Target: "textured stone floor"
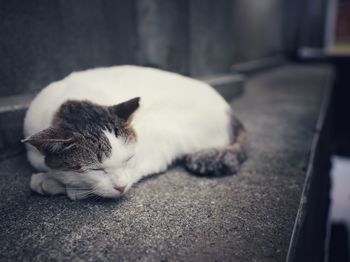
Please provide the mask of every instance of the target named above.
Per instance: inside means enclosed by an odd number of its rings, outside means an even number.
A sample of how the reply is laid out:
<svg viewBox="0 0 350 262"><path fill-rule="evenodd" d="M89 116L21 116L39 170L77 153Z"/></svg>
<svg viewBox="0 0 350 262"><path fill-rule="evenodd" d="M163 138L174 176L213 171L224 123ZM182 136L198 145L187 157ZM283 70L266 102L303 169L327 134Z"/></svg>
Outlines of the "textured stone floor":
<svg viewBox="0 0 350 262"><path fill-rule="evenodd" d="M29 177L32 172L23 155L2 160L0 167L0 261L45 261L49 260L78 261L157 261L161 260L182 261L283 261L285 258L301 193L311 142L324 91L330 72L328 68L317 66L303 66L289 65L267 71L249 78L246 87L246 92L232 103L236 111L247 127L250 137L250 157L237 176L211 179L192 176L180 167L175 167L163 174L152 177L141 182L124 197L118 200L88 200L73 202L63 196L55 197L44 197L32 194L29 189Z"/></svg>

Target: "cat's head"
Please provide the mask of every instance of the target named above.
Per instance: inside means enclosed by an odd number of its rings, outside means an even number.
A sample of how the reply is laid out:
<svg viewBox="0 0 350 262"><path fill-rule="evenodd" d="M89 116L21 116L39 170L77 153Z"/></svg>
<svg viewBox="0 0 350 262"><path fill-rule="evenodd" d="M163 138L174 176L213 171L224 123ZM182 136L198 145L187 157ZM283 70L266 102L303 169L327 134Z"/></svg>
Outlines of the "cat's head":
<svg viewBox="0 0 350 262"><path fill-rule="evenodd" d="M58 180L70 188L75 188L81 192L87 192L104 197L116 197L120 195L130 188L132 182L133 157L135 153L135 145L137 138L131 123L132 116L139 106L139 102L140 98L135 98L114 106L109 107L97 105L87 101L80 101L70 100L64 103L59 109L54 118L52 126L28 137L23 141L35 147L45 158L45 163L51 170Z"/></svg>

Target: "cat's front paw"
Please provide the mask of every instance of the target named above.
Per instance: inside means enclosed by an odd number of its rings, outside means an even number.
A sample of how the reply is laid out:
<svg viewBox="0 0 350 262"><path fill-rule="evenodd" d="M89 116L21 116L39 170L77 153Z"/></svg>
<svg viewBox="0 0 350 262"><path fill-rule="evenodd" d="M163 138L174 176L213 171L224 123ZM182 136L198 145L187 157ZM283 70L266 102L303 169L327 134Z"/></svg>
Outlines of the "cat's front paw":
<svg viewBox="0 0 350 262"><path fill-rule="evenodd" d="M32 175L30 183L30 188L35 192L42 195L55 195L65 193L65 187L55 180L51 178L48 178L46 174L44 173L38 173Z"/></svg>
<svg viewBox="0 0 350 262"><path fill-rule="evenodd" d="M44 173L36 173L38 174L33 174L31 178L30 185L31 190L39 194L42 194L43 196L44 192L43 189L41 185L42 183L46 178Z"/></svg>

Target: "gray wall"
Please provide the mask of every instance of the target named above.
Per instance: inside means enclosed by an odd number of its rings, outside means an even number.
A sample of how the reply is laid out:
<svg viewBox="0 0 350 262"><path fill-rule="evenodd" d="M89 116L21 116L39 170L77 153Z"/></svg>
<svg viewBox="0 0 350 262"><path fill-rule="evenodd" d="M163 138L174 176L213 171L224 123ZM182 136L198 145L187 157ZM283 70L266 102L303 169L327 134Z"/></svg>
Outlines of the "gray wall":
<svg viewBox="0 0 350 262"><path fill-rule="evenodd" d="M135 10L133 1L126 0L122 1L68 0L35 0L31 1L9 0L0 1L0 72L1 96L37 90L52 81L62 78L73 70L84 69L99 66L107 66L115 64L136 63L136 57Z"/></svg>
<svg viewBox="0 0 350 262"><path fill-rule="evenodd" d="M292 40L298 37L298 30L288 36L282 29L295 26L295 15L287 17L289 11L286 7L292 1L284 0L115 0L34 0L30 1L4 0L0 2L0 85L0 97L39 90L50 82L61 78L73 71L100 66L108 66L118 64L134 64L149 65L194 76L202 76L229 72L233 64L285 53L286 48L286 35Z"/></svg>
<svg viewBox="0 0 350 262"><path fill-rule="evenodd" d="M235 59L236 62L242 62L279 54L281 54L284 50L282 39L282 0L256 0L252 1L238 0L232 4L232 15L234 19L235 29L236 52Z"/></svg>
<svg viewBox="0 0 350 262"><path fill-rule="evenodd" d="M210 75L218 73L229 72L232 64L283 53L282 30L282 5L280 0L256 0L252 1L242 0L188 0L137 0L137 6L139 42L139 56L141 64L149 64L162 68L196 76Z"/></svg>
<svg viewBox="0 0 350 262"><path fill-rule="evenodd" d="M323 47L324 44L325 20L326 13L328 1L324 0L307 0L302 7L304 12L303 15L303 25L301 29L300 46L319 47Z"/></svg>
<svg viewBox="0 0 350 262"><path fill-rule="evenodd" d="M234 26L232 18L232 14L231 5L234 1L224 0L215 1L215 5L212 0L193 0L190 4L190 51L190 66L192 75L197 76L208 75L223 72L228 72L234 61L234 54L236 45L234 35Z"/></svg>
<svg viewBox="0 0 350 262"><path fill-rule="evenodd" d="M288 53L295 53L299 48L304 47L322 48L324 46L327 8L328 0L283 0L283 24L282 22L283 29L283 36L285 51Z"/></svg>
<svg viewBox="0 0 350 262"><path fill-rule="evenodd" d="M137 25L138 41L138 62L143 65L149 65L184 74L189 74L189 7L189 0L138 0L136 5L138 26Z"/></svg>
<svg viewBox="0 0 350 262"><path fill-rule="evenodd" d="M201 75L225 72L229 71L232 64L244 62L278 54L282 54L283 50L282 39L282 30L281 26L282 6L280 0L234 0L236 1L225 0L215 1L215 6L211 0L193 0L191 4L191 71L193 75Z"/></svg>

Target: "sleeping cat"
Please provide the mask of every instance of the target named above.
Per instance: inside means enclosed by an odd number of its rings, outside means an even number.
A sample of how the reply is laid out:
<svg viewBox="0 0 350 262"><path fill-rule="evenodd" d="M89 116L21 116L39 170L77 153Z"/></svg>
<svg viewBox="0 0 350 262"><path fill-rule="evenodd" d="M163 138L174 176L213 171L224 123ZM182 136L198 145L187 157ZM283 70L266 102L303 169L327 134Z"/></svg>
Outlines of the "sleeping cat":
<svg viewBox="0 0 350 262"><path fill-rule="evenodd" d="M151 68L132 66L117 66L106 68L99 68L73 73L62 80L52 83L43 89L32 102L27 112L24 123L24 131L28 160L40 173L32 174L30 186L33 191L45 195L65 194L71 199L81 199L94 195L109 198L115 198L127 192L133 184L148 175L165 171L168 166L176 160L182 160L186 168L195 174L217 176L234 174L246 157L244 146L246 139L244 127L234 115L230 107L220 95L210 86L203 82L173 73Z"/></svg>

